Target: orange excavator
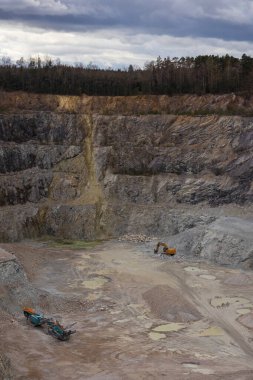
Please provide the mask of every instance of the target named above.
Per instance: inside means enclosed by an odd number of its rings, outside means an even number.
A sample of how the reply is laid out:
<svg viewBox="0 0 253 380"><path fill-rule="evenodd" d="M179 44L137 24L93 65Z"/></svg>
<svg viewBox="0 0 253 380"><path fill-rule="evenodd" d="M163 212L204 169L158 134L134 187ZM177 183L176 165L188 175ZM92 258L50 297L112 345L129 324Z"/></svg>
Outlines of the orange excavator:
<svg viewBox="0 0 253 380"><path fill-rule="evenodd" d="M161 255L165 255L174 256L176 253L176 248L169 248L167 244L162 242L158 242L154 250L154 254L158 254L160 245L163 249L161 253Z"/></svg>

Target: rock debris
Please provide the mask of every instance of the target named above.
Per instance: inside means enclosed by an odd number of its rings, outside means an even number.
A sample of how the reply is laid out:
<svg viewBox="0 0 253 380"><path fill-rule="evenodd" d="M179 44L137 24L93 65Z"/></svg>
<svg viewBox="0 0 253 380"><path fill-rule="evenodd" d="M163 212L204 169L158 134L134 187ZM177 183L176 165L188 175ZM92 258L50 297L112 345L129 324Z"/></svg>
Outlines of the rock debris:
<svg viewBox="0 0 253 380"><path fill-rule="evenodd" d="M118 238L119 241L123 241L140 242L150 242L158 239L155 237L150 237L146 235L142 234L127 234Z"/></svg>

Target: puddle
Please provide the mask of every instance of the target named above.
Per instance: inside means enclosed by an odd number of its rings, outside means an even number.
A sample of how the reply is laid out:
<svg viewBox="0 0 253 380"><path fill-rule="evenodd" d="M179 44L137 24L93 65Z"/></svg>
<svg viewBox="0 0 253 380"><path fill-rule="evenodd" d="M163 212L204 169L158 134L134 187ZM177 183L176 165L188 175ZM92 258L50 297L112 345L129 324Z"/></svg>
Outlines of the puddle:
<svg viewBox="0 0 253 380"><path fill-rule="evenodd" d="M128 304L127 307L128 307L135 310L142 309L143 309L144 306L142 304L138 304L132 303L133 304Z"/></svg>
<svg viewBox="0 0 253 380"><path fill-rule="evenodd" d="M216 277L212 275L204 274L202 274L198 277L208 280L216 280Z"/></svg>
<svg viewBox="0 0 253 380"><path fill-rule="evenodd" d="M123 320L118 320L113 323L118 323L122 324L130 322L130 319L121 319Z"/></svg>
<svg viewBox="0 0 253 380"><path fill-rule="evenodd" d="M207 375L212 375L216 373L212 370L207 368L196 368L198 369L193 369L192 372L197 373L199 373Z"/></svg>
<svg viewBox="0 0 253 380"><path fill-rule="evenodd" d="M184 270L188 272L194 272L192 273L203 272L207 272L207 270L201 269L197 267L187 266L189 267L184 267Z"/></svg>
<svg viewBox="0 0 253 380"><path fill-rule="evenodd" d="M87 300L89 301L93 301L97 300L102 297L102 293L100 291L99 293L97 292L93 293L91 293L87 295Z"/></svg>
<svg viewBox="0 0 253 380"><path fill-rule="evenodd" d="M249 300L245 298L241 297L215 297L210 302L212 306L217 308L226 306L225 307L230 305L237 304L238 306L242 305L243 306L247 304L249 304Z"/></svg>
<svg viewBox="0 0 253 380"><path fill-rule="evenodd" d="M110 314L115 315L117 315L123 312L121 311L117 310L119 311L110 311Z"/></svg>
<svg viewBox="0 0 253 380"><path fill-rule="evenodd" d="M138 314L137 319L146 323L149 323L150 325L151 328L153 324L153 323L150 322L146 322L150 320L149 319L146 315L139 315Z"/></svg>
<svg viewBox="0 0 253 380"><path fill-rule="evenodd" d="M168 348L163 352L167 352L167 351L172 353L180 355L184 354L184 351L179 349L169 348Z"/></svg>
<svg viewBox="0 0 253 380"><path fill-rule="evenodd" d="M203 337L216 336L220 336L224 335L224 331L220 328L216 326L212 326L214 327L211 327L207 329L202 331L202 332L198 335Z"/></svg>
<svg viewBox="0 0 253 380"><path fill-rule="evenodd" d="M89 265L84 263L78 263L76 266L76 267L79 271L82 270L89 268Z"/></svg>
<svg viewBox="0 0 253 380"><path fill-rule="evenodd" d="M149 322L144 325L144 326L146 329L150 329L152 326L152 322Z"/></svg>
<svg viewBox="0 0 253 380"><path fill-rule="evenodd" d="M203 368L199 367L199 364L189 363L184 363L182 366L185 368L189 369L193 372L195 373L199 373L207 375L210 375L216 373L212 370L207 368Z"/></svg>
<svg viewBox="0 0 253 380"><path fill-rule="evenodd" d="M238 309L237 308L236 313L240 315L244 315L250 313L251 311L251 309L245 309L247 308L243 309Z"/></svg>
<svg viewBox="0 0 253 380"><path fill-rule="evenodd" d="M162 339L166 338L166 335L161 333L155 332L151 332L150 331L149 336L153 341L160 341L158 340Z"/></svg>
<svg viewBox="0 0 253 380"><path fill-rule="evenodd" d="M108 269L106 270L107 269L103 269L96 271L96 274L100 275L104 276L102 275L106 276L110 275L110 273Z"/></svg>
<svg viewBox="0 0 253 380"><path fill-rule="evenodd" d="M122 336L119 338L125 341L130 342L134 341L134 339L128 336Z"/></svg>
<svg viewBox="0 0 253 380"><path fill-rule="evenodd" d="M210 355L196 352L195 351L194 355L196 358L201 359L210 359L212 360L217 358L218 357L214 355Z"/></svg>
<svg viewBox="0 0 253 380"><path fill-rule="evenodd" d="M85 288L92 289L96 289L100 288L108 282L108 279L101 277L98 277L88 280L82 282L82 284Z"/></svg>
<svg viewBox="0 0 253 380"><path fill-rule="evenodd" d="M91 255L89 254L81 254L82 259L90 259L91 257Z"/></svg>
<svg viewBox="0 0 253 380"><path fill-rule="evenodd" d="M180 323L171 323L167 324L161 325L153 329L153 331L158 332L175 332L183 329L187 327L187 325Z"/></svg>
<svg viewBox="0 0 253 380"><path fill-rule="evenodd" d="M185 363L181 365L185 368L188 368L193 369L198 368L199 364L189 363Z"/></svg>

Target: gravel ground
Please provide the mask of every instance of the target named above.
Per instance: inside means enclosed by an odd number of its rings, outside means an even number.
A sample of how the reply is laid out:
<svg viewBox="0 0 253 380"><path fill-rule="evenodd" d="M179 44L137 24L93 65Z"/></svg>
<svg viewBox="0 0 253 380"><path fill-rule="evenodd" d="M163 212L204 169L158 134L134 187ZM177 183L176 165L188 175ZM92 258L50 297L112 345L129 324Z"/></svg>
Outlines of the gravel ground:
<svg viewBox="0 0 253 380"><path fill-rule="evenodd" d="M0 329L1 336L0 351L4 356L2 373L6 372L3 378L51 380L114 379L188 379L192 380L207 379L251 380L253 376L252 356L253 352L253 331L251 327L253 319L253 299L252 295L253 273L192 260L179 261L176 257L162 260L151 252L156 242L123 240L105 242L93 249L76 251L50 248L45 244L33 242L0 245L5 249L14 252L18 259L13 268L12 276L1 276ZM43 330L29 326L21 313L25 302L50 316L57 318L65 325L75 322L77 331L67 343L56 341Z"/></svg>

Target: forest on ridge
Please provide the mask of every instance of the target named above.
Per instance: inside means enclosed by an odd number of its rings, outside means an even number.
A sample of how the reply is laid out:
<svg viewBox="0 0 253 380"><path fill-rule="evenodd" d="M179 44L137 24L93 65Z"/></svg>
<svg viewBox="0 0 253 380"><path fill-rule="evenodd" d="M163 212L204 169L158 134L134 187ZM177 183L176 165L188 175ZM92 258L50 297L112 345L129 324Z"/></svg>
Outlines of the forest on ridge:
<svg viewBox="0 0 253 380"><path fill-rule="evenodd" d="M253 93L253 58L244 53L240 59L232 56L202 55L196 57L164 58L158 57L155 61L147 62L142 69L131 64L125 69L101 68L91 63L85 66L81 63L70 65L61 63L59 59L32 57L26 59L22 57L14 63L9 57L0 57L0 90L15 91L19 90L38 93L44 93L68 95L79 95L83 94L101 96L123 96L152 94L157 95L192 94L217 94L234 92L249 94Z"/></svg>

